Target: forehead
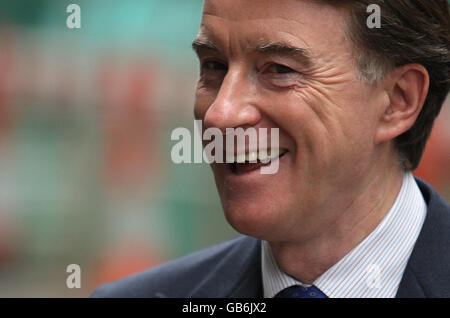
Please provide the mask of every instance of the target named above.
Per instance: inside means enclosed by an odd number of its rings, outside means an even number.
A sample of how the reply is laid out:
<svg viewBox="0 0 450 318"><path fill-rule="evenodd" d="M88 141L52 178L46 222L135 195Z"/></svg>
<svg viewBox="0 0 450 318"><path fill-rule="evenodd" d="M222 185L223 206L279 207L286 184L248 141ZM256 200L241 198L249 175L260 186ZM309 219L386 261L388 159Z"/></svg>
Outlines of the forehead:
<svg viewBox="0 0 450 318"><path fill-rule="evenodd" d="M226 19L237 21L239 20L272 18L276 16L280 18L289 18L289 12L293 9L288 7L294 1L278 0L225 0L227 1L219 0L204 0L203 14L219 15ZM297 0L295 4L298 9L307 5L314 5L313 1L306 3L301 0Z"/></svg>
<svg viewBox="0 0 450 318"><path fill-rule="evenodd" d="M199 32L198 38L214 42L218 45L225 46L230 50L234 47L239 46L257 45L260 41L282 41L291 45L314 48L317 53L321 51L329 51L331 46L335 49L345 49L343 44L346 40L344 35L346 16L346 12L341 8L336 8L317 1L307 0L205 0L203 9L202 20Z"/></svg>

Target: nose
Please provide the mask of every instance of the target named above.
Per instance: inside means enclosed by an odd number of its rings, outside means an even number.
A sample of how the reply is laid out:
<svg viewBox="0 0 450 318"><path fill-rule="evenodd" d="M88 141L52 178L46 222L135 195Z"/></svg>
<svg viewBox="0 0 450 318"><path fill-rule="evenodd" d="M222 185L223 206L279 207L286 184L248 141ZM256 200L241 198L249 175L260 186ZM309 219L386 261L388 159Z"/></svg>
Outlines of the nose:
<svg viewBox="0 0 450 318"><path fill-rule="evenodd" d="M229 68L214 101L208 109L204 117L204 125L206 129L212 127L220 129L225 135L226 128L249 127L255 126L261 119L262 116L256 104L257 95L254 91L255 89L248 73L243 70Z"/></svg>

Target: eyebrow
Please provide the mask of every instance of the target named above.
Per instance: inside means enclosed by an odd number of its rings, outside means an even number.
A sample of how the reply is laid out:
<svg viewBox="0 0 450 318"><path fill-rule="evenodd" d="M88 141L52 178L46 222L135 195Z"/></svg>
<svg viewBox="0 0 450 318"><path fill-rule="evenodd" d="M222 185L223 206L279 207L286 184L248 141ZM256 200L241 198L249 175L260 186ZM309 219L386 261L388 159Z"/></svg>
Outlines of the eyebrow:
<svg viewBox="0 0 450 318"><path fill-rule="evenodd" d="M267 42L254 46L250 46L249 49L254 52L267 55L271 55L288 56L293 58L297 60L306 66L311 66L313 63L313 55L308 49L296 47L284 42ZM216 45L211 41L207 39L202 39L198 38L193 41L192 46L193 50L198 54L202 51L206 50L220 53L220 51Z"/></svg>
<svg viewBox="0 0 450 318"><path fill-rule="evenodd" d="M289 56L299 61L303 64L307 66L312 65L313 61L313 56L309 49L296 47L284 42L269 42L262 44L258 45L252 48L252 50L262 54L269 54L285 56Z"/></svg>
<svg viewBox="0 0 450 318"><path fill-rule="evenodd" d="M219 52L221 51L215 46L215 44L211 41L203 39L198 39L198 38L194 40L192 44L192 49L198 54L200 51L205 50L209 50Z"/></svg>

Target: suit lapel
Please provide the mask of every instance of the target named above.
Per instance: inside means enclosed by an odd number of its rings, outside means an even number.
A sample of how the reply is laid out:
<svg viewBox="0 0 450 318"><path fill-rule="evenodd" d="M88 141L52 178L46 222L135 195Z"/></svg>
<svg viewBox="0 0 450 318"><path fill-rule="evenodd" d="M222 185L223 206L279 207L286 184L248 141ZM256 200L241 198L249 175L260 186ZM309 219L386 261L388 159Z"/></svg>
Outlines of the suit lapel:
<svg viewBox="0 0 450 318"><path fill-rule="evenodd" d="M450 297L450 251L450 236L449 231L450 227L449 206L431 187L421 180L417 179L416 180L427 204L427 215L420 234L407 265L406 269L398 290L396 297L402 298L406 297L410 298L423 297Z"/></svg>
<svg viewBox="0 0 450 318"><path fill-rule="evenodd" d="M234 287L231 291L228 297L233 298L259 298L263 297L262 277L261 266L261 242L259 239L252 254L255 254L249 263L243 271L241 278L237 282Z"/></svg>
<svg viewBox="0 0 450 318"><path fill-rule="evenodd" d="M204 278L189 295L189 297L196 298L253 298L262 296L261 253L261 249L260 240L250 237L244 237L236 242L218 262L217 266L211 268L209 272L206 268Z"/></svg>

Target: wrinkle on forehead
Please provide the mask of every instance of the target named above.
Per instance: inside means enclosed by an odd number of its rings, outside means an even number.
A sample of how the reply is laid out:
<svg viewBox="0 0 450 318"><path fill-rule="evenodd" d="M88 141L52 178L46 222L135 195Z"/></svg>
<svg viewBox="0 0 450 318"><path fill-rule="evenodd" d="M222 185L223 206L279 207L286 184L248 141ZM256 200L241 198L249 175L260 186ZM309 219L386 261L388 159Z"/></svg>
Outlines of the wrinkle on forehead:
<svg viewBox="0 0 450 318"><path fill-rule="evenodd" d="M240 33L239 36L245 35L252 38L259 32L262 36L267 35L269 42L278 40L268 36L281 35L285 41L295 41L297 46L299 39L304 47L310 47L310 39L314 40L318 37L332 34L330 44L335 45L345 40L345 25L348 13L344 10L323 3L319 3L307 0L205 0L202 22L202 30L206 26L210 26L215 32L221 28ZM318 39L323 41L326 39Z"/></svg>
<svg viewBox="0 0 450 318"><path fill-rule="evenodd" d="M276 42L281 41L293 46L306 49L310 47L308 43L301 34L290 31L296 29L296 25L301 23L297 21L285 20L278 17L273 17L265 19L260 18L252 20L231 21L222 17L210 15L203 16L203 18L197 38L213 42L218 46L225 45L230 45L232 40L236 41L239 40L239 47L245 50L247 50L263 43Z"/></svg>
<svg viewBox="0 0 450 318"><path fill-rule="evenodd" d="M276 18L299 23L318 22L322 21L327 25L334 25L338 21L349 16L345 7L332 6L326 3L312 0L205 0L202 14L224 18L231 22L245 20L249 21L261 19L267 19ZM303 14L308 11L318 13L313 16ZM300 21L299 17L303 17L304 21Z"/></svg>
<svg viewBox="0 0 450 318"><path fill-rule="evenodd" d="M204 0L203 14L221 16L231 21L246 20L263 19L272 17L276 17L289 20L295 15L293 10L300 12L301 11L312 8L325 9L326 4L322 3L318 3L310 0Z"/></svg>
<svg viewBox="0 0 450 318"><path fill-rule="evenodd" d="M248 46L246 49L259 45L272 42L276 42L281 40L286 43L292 46L297 46L301 45L302 48L309 48L307 41L305 41L301 35L292 33L289 29L283 30L265 30L261 28L249 32L249 35L258 35L256 36L248 36ZM214 26L210 28L207 23L202 23L199 30L198 34L196 38L204 41L205 42L218 42Z"/></svg>
<svg viewBox="0 0 450 318"><path fill-rule="evenodd" d="M324 62L336 61L345 58L351 58L350 48L349 43L345 37L344 32L334 32L337 36L327 37L330 33L327 31L324 37L321 33L311 33L312 27L302 27L298 21L288 21L275 18L268 20L255 20L249 23L239 22L231 22L223 18L214 16L207 16L202 22L197 38L207 42L213 42L226 55L233 55L233 51L238 47L243 50L247 50L262 43L279 42L284 42L292 46L307 49L312 53L312 57L317 58L322 58Z"/></svg>

